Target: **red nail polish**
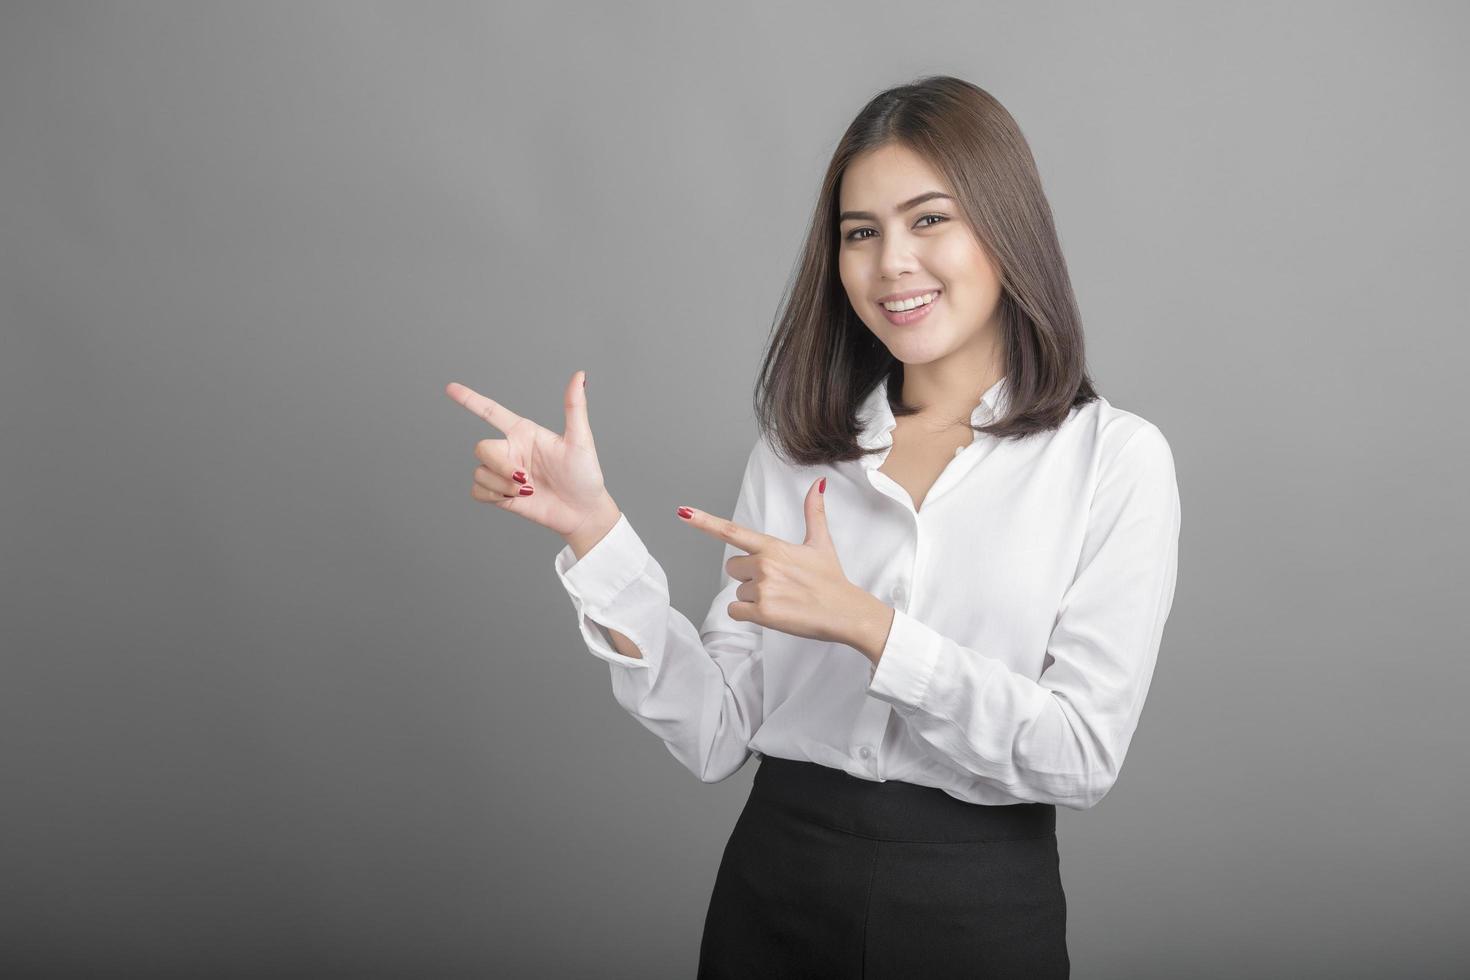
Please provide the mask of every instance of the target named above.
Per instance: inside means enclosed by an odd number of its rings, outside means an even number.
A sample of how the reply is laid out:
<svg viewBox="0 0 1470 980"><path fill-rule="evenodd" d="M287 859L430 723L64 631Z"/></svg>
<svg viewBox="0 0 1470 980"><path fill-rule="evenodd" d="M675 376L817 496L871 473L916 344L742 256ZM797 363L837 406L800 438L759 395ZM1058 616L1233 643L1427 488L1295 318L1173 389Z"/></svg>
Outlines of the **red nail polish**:
<svg viewBox="0 0 1470 980"><path fill-rule="evenodd" d="M682 506L677 509L678 514L681 518L688 519L692 518L692 509Z"/></svg>
<svg viewBox="0 0 1470 980"><path fill-rule="evenodd" d="M521 470L516 470L511 477L518 483L523 484L527 482L525 473Z"/></svg>
<svg viewBox="0 0 1470 980"><path fill-rule="evenodd" d="M522 486L518 494L523 496L530 495L534 493L533 488L528 486Z"/></svg>
<svg viewBox="0 0 1470 980"><path fill-rule="evenodd" d="M825 490L826 479L825 477L820 480L818 488L820 494L824 494Z"/></svg>

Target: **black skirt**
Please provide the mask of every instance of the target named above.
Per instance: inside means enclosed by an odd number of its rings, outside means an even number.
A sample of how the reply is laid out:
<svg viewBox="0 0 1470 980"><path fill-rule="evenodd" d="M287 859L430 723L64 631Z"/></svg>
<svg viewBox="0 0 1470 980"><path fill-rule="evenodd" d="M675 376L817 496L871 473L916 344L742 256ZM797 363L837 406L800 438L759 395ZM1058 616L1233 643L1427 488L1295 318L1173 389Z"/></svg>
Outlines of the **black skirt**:
<svg viewBox="0 0 1470 980"><path fill-rule="evenodd" d="M751 792L724 851L706 915L699 954L698 978L867 978L1052 978L1069 976L1065 898L1060 880L1054 805L1036 803L992 806L967 803L935 788L896 781L873 782L815 763L763 756Z"/></svg>

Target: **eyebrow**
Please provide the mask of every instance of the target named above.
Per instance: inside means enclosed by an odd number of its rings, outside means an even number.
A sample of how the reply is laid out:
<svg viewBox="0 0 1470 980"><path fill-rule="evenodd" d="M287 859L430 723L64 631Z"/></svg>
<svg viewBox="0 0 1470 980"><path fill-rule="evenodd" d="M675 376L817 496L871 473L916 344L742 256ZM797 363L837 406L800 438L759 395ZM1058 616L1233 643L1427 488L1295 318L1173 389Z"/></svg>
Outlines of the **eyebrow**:
<svg viewBox="0 0 1470 980"><path fill-rule="evenodd" d="M930 191L921 194L897 206L894 210L894 214L900 214L932 199L940 198L954 201L952 196L939 191ZM839 217L839 223L849 220L878 220L873 213L865 211L844 211Z"/></svg>

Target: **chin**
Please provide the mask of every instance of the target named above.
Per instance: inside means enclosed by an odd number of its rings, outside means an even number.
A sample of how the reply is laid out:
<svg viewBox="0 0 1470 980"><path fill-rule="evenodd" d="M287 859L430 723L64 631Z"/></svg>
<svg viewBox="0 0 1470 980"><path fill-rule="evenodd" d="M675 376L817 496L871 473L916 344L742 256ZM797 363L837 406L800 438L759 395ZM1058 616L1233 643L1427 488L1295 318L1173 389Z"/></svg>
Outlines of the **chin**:
<svg viewBox="0 0 1470 980"><path fill-rule="evenodd" d="M938 360L947 354L948 350L937 345L920 341L912 341L888 345L889 352L893 357L906 365L922 365Z"/></svg>
<svg viewBox="0 0 1470 980"><path fill-rule="evenodd" d="M914 331L913 334L889 334L885 342L888 353L907 364L921 364L943 356L953 350L954 345L951 339L930 331ZM893 328L889 325L889 331L902 328Z"/></svg>

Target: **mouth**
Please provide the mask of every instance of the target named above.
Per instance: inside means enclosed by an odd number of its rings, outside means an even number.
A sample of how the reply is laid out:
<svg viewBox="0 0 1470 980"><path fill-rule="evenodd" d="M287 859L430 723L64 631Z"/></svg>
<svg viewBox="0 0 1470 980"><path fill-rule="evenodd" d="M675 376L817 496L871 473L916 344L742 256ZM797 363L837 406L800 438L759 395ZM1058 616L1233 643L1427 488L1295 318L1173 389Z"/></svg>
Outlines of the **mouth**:
<svg viewBox="0 0 1470 980"><path fill-rule="evenodd" d="M919 321L928 316L930 312L943 298L943 291L939 290L933 300L928 303L918 307L900 312L892 312L882 305L878 304L880 310L890 323L897 325L908 325Z"/></svg>

